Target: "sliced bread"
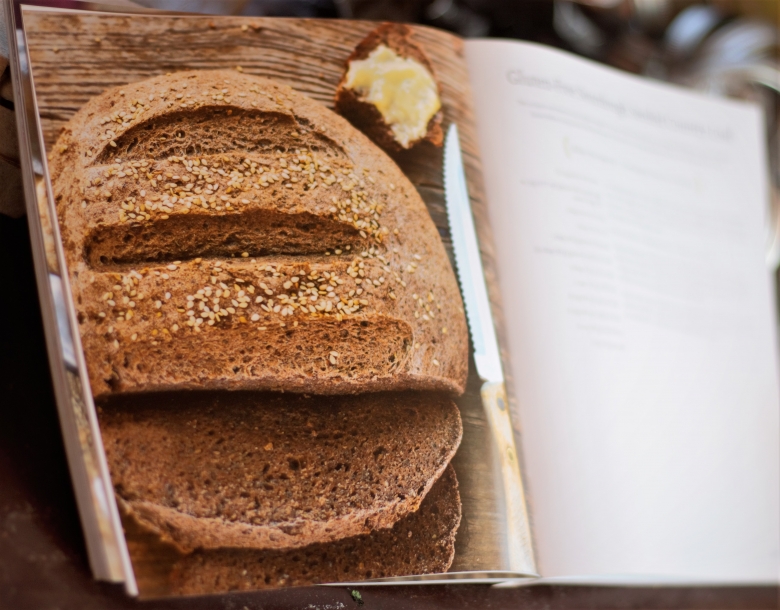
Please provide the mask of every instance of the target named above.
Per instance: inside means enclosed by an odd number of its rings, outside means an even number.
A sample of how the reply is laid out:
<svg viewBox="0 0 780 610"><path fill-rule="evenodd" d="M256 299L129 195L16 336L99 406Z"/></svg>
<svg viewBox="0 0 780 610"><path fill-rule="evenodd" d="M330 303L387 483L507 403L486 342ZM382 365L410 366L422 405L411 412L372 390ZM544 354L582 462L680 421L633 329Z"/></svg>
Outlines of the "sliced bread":
<svg viewBox="0 0 780 610"><path fill-rule="evenodd" d="M117 497L129 517L158 532L185 553L197 548L227 548L286 549L365 534L390 526L417 509L430 488L444 470L461 442L462 426L458 409L446 395L415 392L383 393L338 397L218 392L120 396L99 408L101 433Z"/></svg>
<svg viewBox="0 0 780 610"><path fill-rule="evenodd" d="M447 571L453 560L455 536L461 519L461 505L455 473L450 465L432 488L416 512L406 516L390 529L378 530L366 535L340 540L326 544L316 544L291 551L263 551L244 549L225 549L196 552L182 558L175 563L169 577L171 594L199 594L325 583L357 581L366 579L413 575L442 573Z"/></svg>
<svg viewBox="0 0 780 610"><path fill-rule="evenodd" d="M413 40L411 27L403 24L383 23L359 43L347 60L344 74L337 88L335 99L336 110L380 146L391 153L410 149L425 141L441 147L443 138L440 90L432 65L423 48Z"/></svg>

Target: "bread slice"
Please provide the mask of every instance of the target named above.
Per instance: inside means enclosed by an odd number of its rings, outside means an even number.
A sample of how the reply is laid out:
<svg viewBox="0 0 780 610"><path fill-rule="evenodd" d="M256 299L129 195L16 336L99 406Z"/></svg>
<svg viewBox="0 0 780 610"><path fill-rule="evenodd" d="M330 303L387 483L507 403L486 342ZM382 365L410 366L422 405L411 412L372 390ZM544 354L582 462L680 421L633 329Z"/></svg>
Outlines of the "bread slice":
<svg viewBox="0 0 780 610"><path fill-rule="evenodd" d="M397 152L410 149L425 141L440 147L443 142L440 90L433 67L424 50L413 41L411 28L402 24L384 23L368 35L355 49L347 60L345 72L338 86L335 97L336 110L381 147L391 152ZM376 72L372 80L375 88L372 92L368 82L359 83L355 76L355 69L381 71L386 68L388 60L398 62L398 57L402 61L394 66L396 82L383 81L384 87L376 87L376 79L384 76ZM432 114L427 122L416 111L422 105ZM412 134L408 128L411 119L417 129ZM407 91L411 82L418 86L411 92ZM371 98L382 89L379 99ZM367 64L369 57L373 62Z"/></svg>
<svg viewBox="0 0 780 610"><path fill-rule="evenodd" d="M417 508L456 451L463 431L458 409L446 395L409 392L340 397L315 397L251 393L203 392L118 397L99 409L99 421L114 488L126 512L134 519L159 532L185 552L198 548L242 548L287 549L364 534L390 526Z"/></svg>
<svg viewBox="0 0 780 610"><path fill-rule="evenodd" d="M292 551L263 551L240 549L225 549L196 552L176 561L170 575L171 594L201 594L336 582L345 582L376 578L442 573L447 571L454 557L454 542L461 518L461 506L456 475L450 465L432 488L417 511L403 518L391 529L378 530L366 535L340 540L326 544L316 544Z"/></svg>
<svg viewBox="0 0 780 610"><path fill-rule="evenodd" d="M192 71L166 75L112 89L89 101L66 125L48 160L92 390L97 397L124 392L217 388L333 393L418 389L462 393L467 373L467 330L457 283L437 231L417 191L391 159L341 117L311 99L271 80L228 71Z"/></svg>

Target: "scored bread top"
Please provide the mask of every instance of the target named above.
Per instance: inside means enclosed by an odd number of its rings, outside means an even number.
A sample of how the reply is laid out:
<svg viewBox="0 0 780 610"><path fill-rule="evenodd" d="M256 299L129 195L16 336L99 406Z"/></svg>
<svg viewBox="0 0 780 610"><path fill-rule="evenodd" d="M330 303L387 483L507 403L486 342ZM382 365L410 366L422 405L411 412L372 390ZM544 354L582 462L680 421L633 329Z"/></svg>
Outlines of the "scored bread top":
<svg viewBox="0 0 780 610"><path fill-rule="evenodd" d="M320 393L348 393L412 388L463 392L467 370L467 330L457 283L436 229L417 191L392 160L345 120L312 99L270 80L229 71L189 71L158 77L109 90L87 103L67 124L49 156L49 166L93 393L97 396L113 393L198 388L267 389Z"/></svg>
<svg viewBox="0 0 780 610"><path fill-rule="evenodd" d="M447 396L417 392L372 393L356 396L310 396L257 393L197 392L115 397L100 409L99 420L108 462L117 495L135 519L159 532L183 550L232 547L273 549L294 548L318 542L326 542L390 527L406 514L414 512L455 454L463 433L458 409Z"/></svg>

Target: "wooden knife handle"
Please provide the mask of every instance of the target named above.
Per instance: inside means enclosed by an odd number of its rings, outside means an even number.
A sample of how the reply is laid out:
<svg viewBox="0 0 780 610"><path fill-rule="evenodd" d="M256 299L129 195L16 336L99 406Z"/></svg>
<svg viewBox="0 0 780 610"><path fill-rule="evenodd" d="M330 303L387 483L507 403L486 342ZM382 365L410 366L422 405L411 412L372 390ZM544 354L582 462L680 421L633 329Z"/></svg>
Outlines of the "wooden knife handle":
<svg viewBox="0 0 780 610"><path fill-rule="evenodd" d="M481 389L481 395L490 428L497 446L503 482L507 524L508 543L507 547L510 570L529 575L537 575L530 534L530 530L521 475L508 406L505 386L504 382L486 382Z"/></svg>

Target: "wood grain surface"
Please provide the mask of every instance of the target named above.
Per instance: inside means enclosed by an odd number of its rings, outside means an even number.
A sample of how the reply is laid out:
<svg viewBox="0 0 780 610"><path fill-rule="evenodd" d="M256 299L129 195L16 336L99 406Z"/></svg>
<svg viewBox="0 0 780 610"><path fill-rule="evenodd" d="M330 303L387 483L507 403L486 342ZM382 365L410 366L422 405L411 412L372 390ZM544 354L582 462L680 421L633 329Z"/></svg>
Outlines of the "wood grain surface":
<svg viewBox="0 0 780 610"><path fill-rule="evenodd" d="M170 72L192 69L237 69L280 81L332 108L336 85L342 76L345 61L358 42L377 24L369 22L192 16L140 16L56 14L25 10L24 25L46 149L53 145L61 128L87 100L108 88ZM504 528L496 489L500 482L494 469L490 436L479 396L479 383L472 360L467 393L458 400L464 424L464 440L453 463L458 474L463 505L463 518L456 545L456 559L450 571L505 569ZM445 130L451 121L458 123L469 190L478 229L485 269L502 347L506 345L479 159L467 72L460 39L439 30L414 26L414 38L428 53L441 86ZM426 203L447 250L452 255L444 203L441 149L428 145L394 156L397 162L417 188ZM136 564L150 565L137 545L133 545ZM152 572L145 571L149 591L160 589ZM510 370L506 351L502 349L505 372ZM515 402L509 378L510 403ZM513 422L519 434L516 415Z"/></svg>

